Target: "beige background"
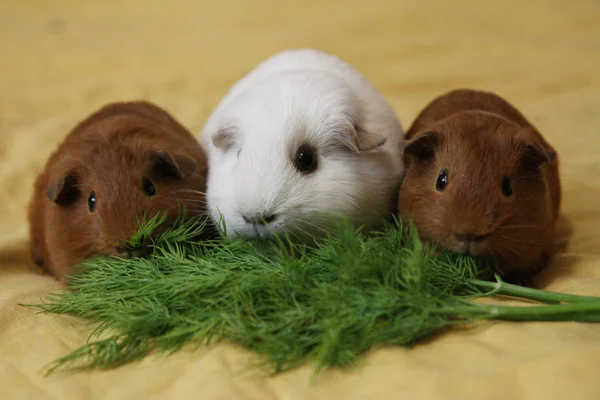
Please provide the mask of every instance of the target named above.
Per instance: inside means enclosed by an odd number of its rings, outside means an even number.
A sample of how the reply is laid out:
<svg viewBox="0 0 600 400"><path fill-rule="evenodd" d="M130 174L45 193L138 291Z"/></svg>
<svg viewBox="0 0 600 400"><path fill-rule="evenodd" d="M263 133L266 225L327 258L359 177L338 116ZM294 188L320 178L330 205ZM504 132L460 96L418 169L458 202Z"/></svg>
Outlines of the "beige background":
<svg viewBox="0 0 600 400"><path fill-rule="evenodd" d="M576 1L416 1L306 0L302 1L64 0L1 0L0 13L0 399L338 399L600 399L600 327L566 323L485 324L472 330L447 334L413 349L383 349L370 353L362 367L354 373L326 372L317 383L310 383L310 367L268 379L256 371L241 371L251 355L228 345L177 354L167 360L150 359L112 371L43 377L38 372L45 364L82 344L87 333L83 324L73 318L40 315L18 306L17 302L33 302L58 287L53 281L32 271L25 249L26 235L25 207L30 195L33 178L63 135L79 120L108 101L144 98L162 105L193 131L199 132L206 117L231 84L261 60L284 48L313 47L337 54L360 69L390 100L406 128L426 102L442 92L459 86L494 90L518 106L560 151L564 191L564 211L575 227L569 248L540 279L539 285L554 290L600 295L600 130L600 1Z"/></svg>

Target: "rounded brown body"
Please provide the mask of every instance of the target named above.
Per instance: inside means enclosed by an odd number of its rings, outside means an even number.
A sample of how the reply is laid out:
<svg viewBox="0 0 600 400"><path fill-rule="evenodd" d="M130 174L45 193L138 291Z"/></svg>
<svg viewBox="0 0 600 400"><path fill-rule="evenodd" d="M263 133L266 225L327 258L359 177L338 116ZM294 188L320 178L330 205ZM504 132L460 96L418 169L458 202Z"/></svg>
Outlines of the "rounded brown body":
<svg viewBox="0 0 600 400"><path fill-rule="evenodd" d="M141 249L127 249L124 243L137 231L141 217L151 217L161 211L169 211L169 216L165 224L177 218L180 203L186 206L188 215L206 215L205 200L207 165L205 154L192 134L164 110L148 102L139 101L108 104L75 126L49 158L43 172L37 177L28 212L30 232L30 249L32 259L41 267L64 281L63 275L74 273L74 268L80 261L95 255L113 255L123 257L139 254Z"/></svg>
<svg viewBox="0 0 600 400"><path fill-rule="evenodd" d="M404 160L406 169L399 195L399 209L403 220L414 222L422 239L452 251L492 259L506 281L530 285L535 274L546 266L553 252L553 234L561 203L561 191L559 179L558 158L555 150L515 107L493 93L471 90L455 90L438 97L421 112L407 133Z"/></svg>

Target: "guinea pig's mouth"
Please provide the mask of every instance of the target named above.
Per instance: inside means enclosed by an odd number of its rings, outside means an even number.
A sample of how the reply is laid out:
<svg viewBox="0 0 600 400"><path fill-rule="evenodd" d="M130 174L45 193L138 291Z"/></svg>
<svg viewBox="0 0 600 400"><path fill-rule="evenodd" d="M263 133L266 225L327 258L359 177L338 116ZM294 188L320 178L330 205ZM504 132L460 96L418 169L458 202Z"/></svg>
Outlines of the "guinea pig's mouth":
<svg viewBox="0 0 600 400"><path fill-rule="evenodd" d="M450 246L448 246L451 250L459 254L470 255L468 256L478 257L488 255L489 251L488 239L488 235L467 235L455 234Z"/></svg>
<svg viewBox="0 0 600 400"><path fill-rule="evenodd" d="M268 226L263 226L255 224L251 224L250 228L252 232L251 236L262 239L268 239L272 238L281 233L281 228L272 225Z"/></svg>

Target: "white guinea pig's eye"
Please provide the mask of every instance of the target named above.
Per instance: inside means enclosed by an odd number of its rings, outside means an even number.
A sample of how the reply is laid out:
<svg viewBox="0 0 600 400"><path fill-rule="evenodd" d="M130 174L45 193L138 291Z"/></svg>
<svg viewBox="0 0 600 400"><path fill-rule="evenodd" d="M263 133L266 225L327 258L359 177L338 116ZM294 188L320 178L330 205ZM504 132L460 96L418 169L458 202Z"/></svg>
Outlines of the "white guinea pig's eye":
<svg viewBox="0 0 600 400"><path fill-rule="evenodd" d="M302 145L297 150L293 160L295 168L299 171L305 174L309 174L313 172L317 169L318 165L316 150L311 147L307 145Z"/></svg>
<svg viewBox="0 0 600 400"><path fill-rule="evenodd" d="M239 159L242 149L239 149L237 153L237 158Z"/></svg>

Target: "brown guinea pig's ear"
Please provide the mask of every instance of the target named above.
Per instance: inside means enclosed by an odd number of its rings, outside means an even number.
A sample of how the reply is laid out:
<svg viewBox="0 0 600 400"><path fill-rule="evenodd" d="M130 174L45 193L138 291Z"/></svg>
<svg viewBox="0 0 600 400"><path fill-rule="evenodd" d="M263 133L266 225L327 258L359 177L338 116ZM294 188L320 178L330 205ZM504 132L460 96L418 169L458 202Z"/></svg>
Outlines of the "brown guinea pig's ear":
<svg viewBox="0 0 600 400"><path fill-rule="evenodd" d="M522 159L522 163L525 168L536 168L544 163L552 164L556 158L556 152L554 149L544 146L540 143L533 141L526 141L524 145L525 148L523 154Z"/></svg>
<svg viewBox="0 0 600 400"><path fill-rule="evenodd" d="M417 134L406 143L404 149L404 154L410 155L416 159L421 160L425 160L429 159L434 156L434 151L438 144L438 134L434 131L424 131Z"/></svg>
<svg viewBox="0 0 600 400"><path fill-rule="evenodd" d="M175 154L165 151L157 151L152 154L152 162L151 171L152 177L158 180L165 179L183 179L193 174L197 168L197 164L195 160L187 156L179 154Z"/></svg>
<svg viewBox="0 0 600 400"><path fill-rule="evenodd" d="M80 192L77 186L78 176L73 172L68 172L68 173L61 175L57 178L50 181L46 190L46 195L50 200L59 205L67 205L72 203L77 200Z"/></svg>

